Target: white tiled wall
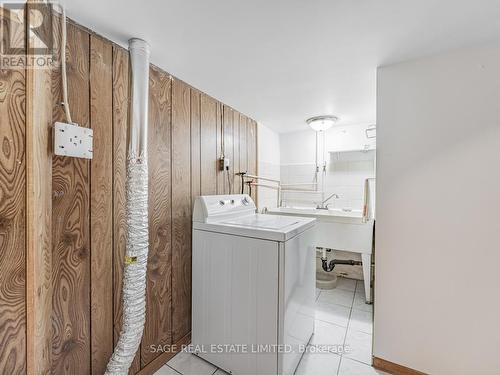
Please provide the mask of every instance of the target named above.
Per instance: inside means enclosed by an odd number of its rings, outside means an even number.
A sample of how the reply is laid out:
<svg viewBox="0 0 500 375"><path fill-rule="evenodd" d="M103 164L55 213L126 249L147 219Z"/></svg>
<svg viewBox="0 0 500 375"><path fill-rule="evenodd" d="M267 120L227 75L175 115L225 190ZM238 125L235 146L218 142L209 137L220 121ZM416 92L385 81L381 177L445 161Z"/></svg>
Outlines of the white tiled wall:
<svg viewBox="0 0 500 375"><path fill-rule="evenodd" d="M287 192L283 195L285 206L315 206L334 192L341 198L329 201L330 207L338 208L362 209L363 201L364 183L365 179L375 177L375 139L367 139L365 131L368 125L352 125L340 127L334 127L324 133L318 133L318 161L320 165L320 171L318 175L318 192L299 193L293 192ZM296 188L313 189L315 177L316 143L316 134L312 129L299 132L280 134L280 145L281 177L282 183L310 183L310 185L297 185ZM326 164L326 172L322 170L323 160ZM371 150L364 152L351 150L364 150L365 148Z"/></svg>
<svg viewBox="0 0 500 375"><path fill-rule="evenodd" d="M304 163L302 164L281 164L281 180L282 184L310 184L308 185L295 185L294 188L298 188L306 190L312 189L314 185L312 185L315 180L315 163ZM282 197L284 206L309 206L316 201L321 200L321 194L316 192L307 193L291 192L284 192Z"/></svg>
<svg viewBox="0 0 500 375"><path fill-rule="evenodd" d="M375 150L364 152L352 152L328 153L326 161L326 171L324 174L321 169L318 175L318 192L303 193L289 192L285 192L283 195L284 204L288 206L306 206L317 205L325 198L335 192L340 198L329 201L331 208L339 208L362 209L363 205L364 183L366 179L375 177ZM281 164L281 179L283 184L308 183L314 182L315 176L315 163L306 163L302 164ZM311 189L315 185L304 185L304 188Z"/></svg>
<svg viewBox="0 0 500 375"><path fill-rule="evenodd" d="M258 124L258 175L260 176L280 180L280 139L278 133L275 132L261 124ZM266 188L260 187L258 189L258 200L257 204L260 211L265 207L272 208L277 206L277 191ZM272 185L274 184L262 181L262 183Z"/></svg>
<svg viewBox="0 0 500 375"><path fill-rule="evenodd" d="M343 208L362 209L363 205L364 184L366 179L375 177L374 169L375 155L375 151L367 152L355 152L330 154L325 178L324 191L327 198L331 193L335 193L341 198L332 202L332 207L339 208Z"/></svg>
<svg viewBox="0 0 500 375"><path fill-rule="evenodd" d="M277 191L266 188L259 188L258 193L258 203L259 209L263 209L264 207L271 208L277 207ZM263 161L259 161L259 176L280 180L280 165L276 163L269 162ZM263 183L272 185L272 183L264 182Z"/></svg>

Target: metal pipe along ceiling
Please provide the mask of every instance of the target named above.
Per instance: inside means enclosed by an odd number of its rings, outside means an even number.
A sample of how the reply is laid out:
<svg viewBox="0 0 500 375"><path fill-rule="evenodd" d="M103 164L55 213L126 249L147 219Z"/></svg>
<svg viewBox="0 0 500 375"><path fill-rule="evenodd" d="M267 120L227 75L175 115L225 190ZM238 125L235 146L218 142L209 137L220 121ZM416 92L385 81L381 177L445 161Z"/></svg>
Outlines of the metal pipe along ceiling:
<svg viewBox="0 0 500 375"><path fill-rule="evenodd" d="M127 187L126 191L127 225L127 237L125 263L123 278L123 320L120 336L106 370L105 374L109 375L114 374L127 375L132 362L139 347L143 335L146 313L146 304L145 299L148 250L148 156L147 150L149 78L149 59L150 51L149 46L145 41L138 39L130 39L129 48L131 68L131 99L129 134L129 145L127 159Z"/></svg>

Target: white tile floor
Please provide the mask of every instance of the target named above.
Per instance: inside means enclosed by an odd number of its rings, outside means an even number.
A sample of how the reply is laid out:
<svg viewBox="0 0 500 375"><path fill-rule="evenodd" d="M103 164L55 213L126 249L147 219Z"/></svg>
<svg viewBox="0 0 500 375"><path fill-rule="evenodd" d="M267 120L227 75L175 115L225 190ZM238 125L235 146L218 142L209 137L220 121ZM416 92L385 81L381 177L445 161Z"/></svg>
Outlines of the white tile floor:
<svg viewBox="0 0 500 375"><path fill-rule="evenodd" d="M316 294L315 333L310 345L344 345L349 347L349 351L341 355L333 353L306 353L303 357L295 375L381 375L386 374L371 367L372 329L372 305L365 304L363 282L339 277L337 288L330 291L318 290ZM179 353L154 375L227 375L223 371L195 356L187 353Z"/></svg>

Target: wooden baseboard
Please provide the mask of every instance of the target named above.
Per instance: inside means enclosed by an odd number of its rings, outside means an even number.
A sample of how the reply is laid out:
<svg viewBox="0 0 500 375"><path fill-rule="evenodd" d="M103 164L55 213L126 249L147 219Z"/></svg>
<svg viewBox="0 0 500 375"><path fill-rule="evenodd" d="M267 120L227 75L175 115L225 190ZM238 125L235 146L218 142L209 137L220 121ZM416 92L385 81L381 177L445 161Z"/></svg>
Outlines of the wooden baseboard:
<svg viewBox="0 0 500 375"><path fill-rule="evenodd" d="M176 343L174 345L176 346L176 350L171 352L166 352L161 354L148 364L140 371L135 375L152 375L168 362L172 358L181 350L183 345L187 345L191 343L191 332L181 339Z"/></svg>
<svg viewBox="0 0 500 375"><path fill-rule="evenodd" d="M400 365L377 357L373 357L373 367L377 369L388 373L394 375L429 375L422 372Z"/></svg>

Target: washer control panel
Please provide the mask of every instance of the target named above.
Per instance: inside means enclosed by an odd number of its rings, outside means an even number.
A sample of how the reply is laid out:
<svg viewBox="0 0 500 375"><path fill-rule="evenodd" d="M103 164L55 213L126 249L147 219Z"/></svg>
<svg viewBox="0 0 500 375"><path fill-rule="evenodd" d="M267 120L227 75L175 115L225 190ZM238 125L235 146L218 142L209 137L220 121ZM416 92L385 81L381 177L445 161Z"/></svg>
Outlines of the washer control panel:
<svg viewBox="0 0 500 375"><path fill-rule="evenodd" d="M245 194L238 194L236 195L223 195L201 196L196 198L193 213L193 221L207 222L211 220L216 220L230 217L234 215L241 216L242 213L247 212L250 214L256 212L256 205L250 196Z"/></svg>

